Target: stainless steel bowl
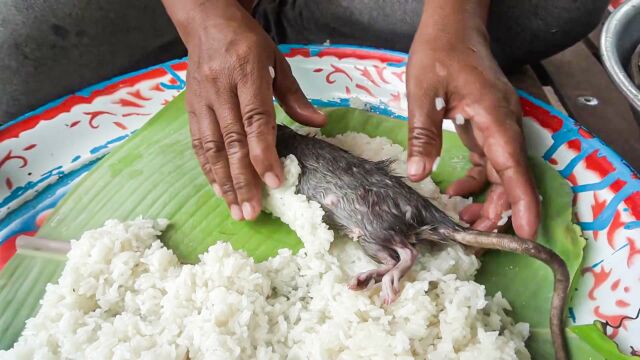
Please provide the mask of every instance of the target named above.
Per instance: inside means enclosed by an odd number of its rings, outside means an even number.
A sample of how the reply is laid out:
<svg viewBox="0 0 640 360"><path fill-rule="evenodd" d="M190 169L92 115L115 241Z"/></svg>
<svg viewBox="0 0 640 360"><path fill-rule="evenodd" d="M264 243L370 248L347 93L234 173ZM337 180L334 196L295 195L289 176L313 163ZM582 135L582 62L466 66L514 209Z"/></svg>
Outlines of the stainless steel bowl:
<svg viewBox="0 0 640 360"><path fill-rule="evenodd" d="M640 44L640 0L626 0L623 4L612 13L607 20L604 26L600 41L601 41L600 51L604 65L609 75L631 104L632 110L637 121L640 122L640 89L636 86L631 78L630 65L631 57Z"/></svg>

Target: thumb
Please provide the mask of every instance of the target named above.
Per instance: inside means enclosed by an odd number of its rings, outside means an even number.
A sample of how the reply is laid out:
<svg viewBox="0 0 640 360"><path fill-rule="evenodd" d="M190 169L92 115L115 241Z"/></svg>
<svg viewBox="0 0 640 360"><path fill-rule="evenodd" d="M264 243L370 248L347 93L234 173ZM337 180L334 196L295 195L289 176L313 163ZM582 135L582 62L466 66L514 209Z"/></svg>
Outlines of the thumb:
<svg viewBox="0 0 640 360"><path fill-rule="evenodd" d="M442 120L446 109L445 98L443 94L435 89L427 86L428 82L422 82L414 87L409 83L407 87L409 123L408 166L407 171L409 179L413 181L421 181L431 173L433 165L440 156L442 144Z"/></svg>
<svg viewBox="0 0 640 360"><path fill-rule="evenodd" d="M325 114L315 108L308 100L300 88L298 83L292 74L290 66L282 54L276 53L275 65L274 94L285 112L294 120L299 123L307 126L316 127L321 127L325 125L327 121Z"/></svg>

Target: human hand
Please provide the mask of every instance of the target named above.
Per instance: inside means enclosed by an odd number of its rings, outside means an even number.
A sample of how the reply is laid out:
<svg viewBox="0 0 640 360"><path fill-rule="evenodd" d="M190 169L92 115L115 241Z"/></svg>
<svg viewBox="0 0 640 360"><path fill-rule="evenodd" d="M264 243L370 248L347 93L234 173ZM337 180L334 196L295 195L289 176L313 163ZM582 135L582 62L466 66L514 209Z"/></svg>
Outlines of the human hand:
<svg viewBox="0 0 640 360"><path fill-rule="evenodd" d="M193 147L202 169L218 195L224 198L234 219L254 220L261 211L261 178L269 187L276 188L283 182L283 170L275 148L276 130L275 115L272 100L274 94L285 112L295 120L305 125L317 127L324 125L326 121L324 114L314 108L307 100L293 76L289 65L274 43L242 6L235 0L198 1L164 0L164 4L188 49L189 63L187 78L186 102Z"/></svg>
<svg viewBox="0 0 640 360"><path fill-rule="evenodd" d="M491 231L496 229L504 211L512 209L514 231L521 237L534 239L539 221L539 198L527 164L521 120L521 111L517 95L490 53L488 37L483 26L472 26L468 22L458 25L451 19L445 23L450 24L447 32L434 31L434 25L421 24L411 48L407 74L407 93L409 105L409 147L408 176L411 181L423 180L431 171L434 163L440 154L442 143L442 118L454 119L459 136L470 151L470 159L473 165L465 177L453 183L447 190L447 194L465 196L478 192L490 183L485 203L468 205L460 214L462 220L471 224L473 228L484 231Z"/></svg>

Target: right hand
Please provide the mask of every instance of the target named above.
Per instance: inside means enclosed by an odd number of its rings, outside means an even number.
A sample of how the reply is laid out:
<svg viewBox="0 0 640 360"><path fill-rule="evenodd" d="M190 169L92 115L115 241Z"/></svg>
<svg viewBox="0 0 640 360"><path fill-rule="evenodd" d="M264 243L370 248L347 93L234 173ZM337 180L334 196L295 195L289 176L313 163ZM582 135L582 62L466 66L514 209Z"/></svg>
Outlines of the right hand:
<svg viewBox="0 0 640 360"><path fill-rule="evenodd" d="M431 172L433 164L440 154L442 145L442 121L444 117L453 118L458 115L463 117L463 124L456 125L457 133L470 152L470 159L473 165L465 177L454 182L447 190L448 195L469 196L482 190L490 182L485 203L470 204L460 214L461 219L481 231L491 231L497 228L503 213L512 208L514 232L522 238L535 239L540 217L540 204L533 177L527 163L525 141L521 123L521 110L518 96L491 53L489 38L485 25L489 1L442 0L425 3L425 10L411 48L407 72L407 92L409 112L409 145L408 178L413 181L421 181ZM434 103L437 97L444 99L446 104L440 108Z"/></svg>
<svg viewBox="0 0 640 360"><path fill-rule="evenodd" d="M189 66L187 77L186 101L193 147L202 169L218 195L224 198L235 220L254 220L261 211L261 179L271 188L279 187L284 179L283 169L275 148L276 130L275 114L272 99L275 95L283 109L294 120L307 126L322 127L326 122L326 116L310 104L293 76L289 65L274 43L244 8L235 0L198 1L190 0L164 0L165 7L172 18L188 50Z"/></svg>

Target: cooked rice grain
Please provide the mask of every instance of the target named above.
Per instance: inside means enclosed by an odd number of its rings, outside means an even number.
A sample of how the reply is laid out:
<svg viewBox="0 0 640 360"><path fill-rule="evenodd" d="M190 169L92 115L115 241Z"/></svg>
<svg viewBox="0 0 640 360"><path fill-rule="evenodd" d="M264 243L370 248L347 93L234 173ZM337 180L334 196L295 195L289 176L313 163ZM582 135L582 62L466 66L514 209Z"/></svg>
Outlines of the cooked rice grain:
<svg viewBox="0 0 640 360"><path fill-rule="evenodd" d="M228 243L219 242L202 255L198 265L180 265L175 255L163 246L158 237L167 224L166 220L107 221L103 227L86 232L79 241L73 241L66 266L57 284L49 284L38 314L27 322L25 330L13 349L0 353L1 359L183 359L187 354L192 359L446 359L530 359L523 344L529 333L527 324L516 324L504 313L511 308L502 295L486 296L484 287L474 282L473 277L480 265L477 259L456 246L439 249L423 249L416 265L403 280L400 297L390 306L382 305L378 284L358 293L345 287L351 276L378 265L365 256L358 244L334 233L322 221L323 212L321 206L294 192L300 170L295 157L284 158L286 181L283 187L266 192L264 206L294 229L306 246L296 255L282 249L277 256L258 264L242 252L234 251ZM395 172L406 173L406 152L382 138L373 139L363 134L345 134L329 140L371 161L395 157ZM469 201L440 194L436 185L429 179L412 186L457 220L457 212Z"/></svg>

